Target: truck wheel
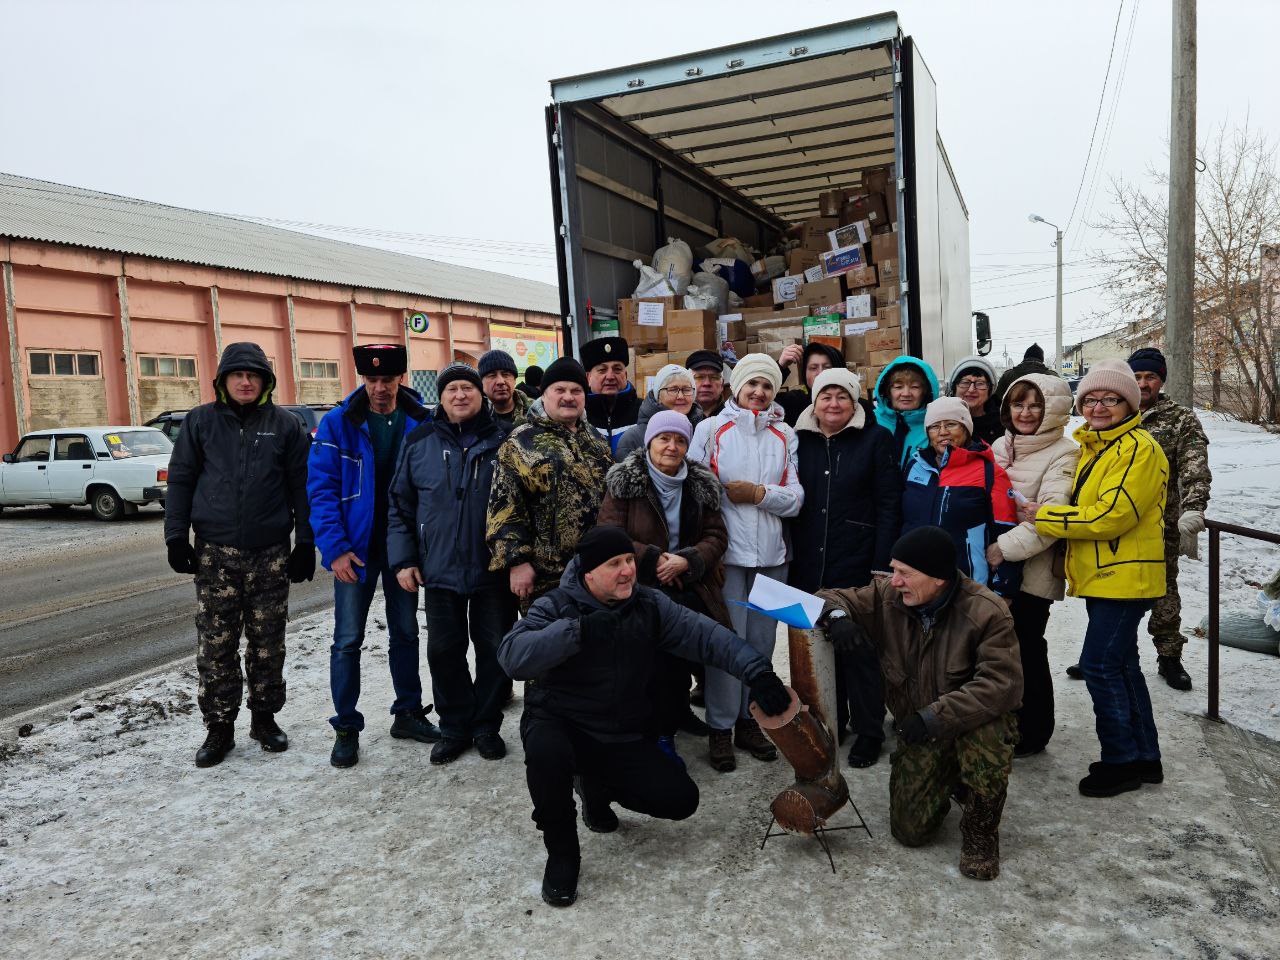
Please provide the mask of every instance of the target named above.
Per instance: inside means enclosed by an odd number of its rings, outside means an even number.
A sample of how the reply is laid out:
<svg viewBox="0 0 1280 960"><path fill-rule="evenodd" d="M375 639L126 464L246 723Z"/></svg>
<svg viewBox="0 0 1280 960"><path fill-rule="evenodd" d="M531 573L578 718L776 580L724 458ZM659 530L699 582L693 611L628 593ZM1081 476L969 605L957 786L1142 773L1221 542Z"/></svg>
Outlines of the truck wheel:
<svg viewBox="0 0 1280 960"><path fill-rule="evenodd" d="M105 521L113 521L121 519L124 515L124 502L112 488L106 487L97 487L92 491L90 500L93 513L99 519Z"/></svg>

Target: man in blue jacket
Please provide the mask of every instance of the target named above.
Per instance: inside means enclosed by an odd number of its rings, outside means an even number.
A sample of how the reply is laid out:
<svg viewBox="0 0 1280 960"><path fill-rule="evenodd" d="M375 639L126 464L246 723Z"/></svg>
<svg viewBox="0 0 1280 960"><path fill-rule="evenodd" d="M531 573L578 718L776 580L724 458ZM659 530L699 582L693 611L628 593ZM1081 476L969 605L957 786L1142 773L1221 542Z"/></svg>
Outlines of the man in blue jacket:
<svg viewBox="0 0 1280 960"><path fill-rule="evenodd" d="M336 714L329 721L337 732L330 762L337 767L352 767L358 760L359 733L365 722L357 707L360 690L360 655L369 609L380 578L383 585L389 638L388 657L394 692L392 737L428 743L439 741L439 733L423 709L419 662L419 639L415 597L398 588L394 572L387 562L388 491L404 436L431 418L417 393L400 383L407 368L407 350L401 344L373 344L354 347L353 357L363 384L323 417L310 452L307 483L312 524L324 566L334 573L335 629L330 658L330 680Z"/></svg>
<svg viewBox="0 0 1280 960"><path fill-rule="evenodd" d="M442 738L432 749L430 763L438 765L453 762L473 745L482 758L495 761L506 755L506 746L499 733L503 707L511 693L511 682L497 663L497 646L514 621L516 610L505 570L490 572L490 552L485 540L487 507L500 445L507 433L483 395L479 371L463 363L452 363L439 374L440 403L432 423L415 430L407 440L392 483L388 541L389 560L405 596L413 597L422 586L428 631L427 655ZM467 653L469 644L475 648L475 678L468 672Z"/></svg>

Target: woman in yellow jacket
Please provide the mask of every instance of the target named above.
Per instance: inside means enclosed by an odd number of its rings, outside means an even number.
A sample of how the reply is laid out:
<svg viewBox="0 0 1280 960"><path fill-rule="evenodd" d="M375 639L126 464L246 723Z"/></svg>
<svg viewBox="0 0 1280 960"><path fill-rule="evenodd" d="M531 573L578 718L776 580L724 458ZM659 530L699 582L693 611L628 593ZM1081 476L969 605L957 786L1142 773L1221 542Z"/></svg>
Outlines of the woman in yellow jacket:
<svg viewBox="0 0 1280 960"><path fill-rule="evenodd" d="M1111 796L1164 780L1150 696L1139 663L1137 630L1153 601L1165 593L1164 518L1168 465L1160 445L1140 426L1140 392L1131 370L1121 361L1099 361L1079 384L1077 410L1087 421L1074 434L1082 449L1068 505L1024 504L1023 519L1034 520L1037 533L1067 540L1066 570L1070 595L1086 598L1089 622L1079 663L1093 702L1102 758L1078 784L1082 795Z"/></svg>

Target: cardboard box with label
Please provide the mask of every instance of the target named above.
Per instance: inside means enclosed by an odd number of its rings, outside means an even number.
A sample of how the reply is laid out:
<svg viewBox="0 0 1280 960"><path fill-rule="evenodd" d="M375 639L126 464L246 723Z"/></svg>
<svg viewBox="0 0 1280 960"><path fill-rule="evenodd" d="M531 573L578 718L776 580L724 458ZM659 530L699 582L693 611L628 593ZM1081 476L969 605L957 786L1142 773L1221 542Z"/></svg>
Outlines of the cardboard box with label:
<svg viewBox="0 0 1280 960"><path fill-rule="evenodd" d="M841 219L845 222L850 222L862 219L867 219L873 229L888 222L887 204L883 195L877 193L860 195L847 199L841 210Z"/></svg>
<svg viewBox="0 0 1280 960"><path fill-rule="evenodd" d="M841 274L847 290L851 291L877 286L877 277L876 266L869 265L853 268Z"/></svg>
<svg viewBox="0 0 1280 960"><path fill-rule="evenodd" d="M723 314L718 318L717 327L717 342L714 347L718 349L720 343L726 340L741 340L746 338L746 326L743 316L739 313L733 314Z"/></svg>
<svg viewBox="0 0 1280 960"><path fill-rule="evenodd" d="M756 335L759 342L799 342L803 340L805 330L803 320L793 321L786 325L771 326L762 328L756 331Z"/></svg>
<svg viewBox="0 0 1280 960"><path fill-rule="evenodd" d="M895 259L882 260L878 265L878 275L881 283L896 282L900 279L899 268L899 261Z"/></svg>
<svg viewBox="0 0 1280 960"><path fill-rule="evenodd" d="M890 306L878 307L876 315L877 325L882 329L886 329L892 327L898 327L901 325L900 316L900 306L895 304Z"/></svg>
<svg viewBox="0 0 1280 960"><path fill-rule="evenodd" d="M841 318L837 315L808 316L803 323L803 337L808 342L815 336L834 338L838 340L841 336Z"/></svg>
<svg viewBox="0 0 1280 960"><path fill-rule="evenodd" d="M865 220L859 220L839 227L829 232L828 239L832 250L856 244L866 244L871 236L871 232L869 222Z"/></svg>
<svg viewBox="0 0 1280 960"><path fill-rule="evenodd" d="M874 296L868 293L849 294L845 299L845 315L848 320L871 318L875 315L876 307Z"/></svg>
<svg viewBox="0 0 1280 960"><path fill-rule="evenodd" d="M842 336L842 350L847 362L866 363L868 356L865 335Z"/></svg>
<svg viewBox="0 0 1280 960"><path fill-rule="evenodd" d="M830 304L842 303L844 298L844 288L840 277L831 277L814 283L805 283L797 293L796 303L812 306L824 306Z"/></svg>
<svg viewBox="0 0 1280 960"><path fill-rule="evenodd" d="M826 275L821 264L818 264L807 269L803 274L806 283L815 283L824 279Z"/></svg>
<svg viewBox="0 0 1280 960"><path fill-rule="evenodd" d="M820 256L819 252L796 247L787 253L787 273L791 275L804 274L808 269L820 264Z"/></svg>
<svg viewBox="0 0 1280 960"><path fill-rule="evenodd" d="M666 312L678 309L677 297L657 297L637 299L624 299L619 301L619 334L626 339L631 350L640 352L666 349Z"/></svg>
<svg viewBox="0 0 1280 960"><path fill-rule="evenodd" d="M875 287L875 295L877 306L877 312L884 307L897 306L899 302L899 289L897 283Z"/></svg>
<svg viewBox="0 0 1280 960"><path fill-rule="evenodd" d="M897 260L899 236L895 229L889 232L873 235L871 239L871 261L878 264L888 260Z"/></svg>
<svg viewBox="0 0 1280 960"><path fill-rule="evenodd" d="M786 275L772 280L773 302L777 304L782 304L794 302L797 294L805 279L802 275Z"/></svg>
<svg viewBox="0 0 1280 960"><path fill-rule="evenodd" d="M718 318L714 310L673 310L666 315L667 346L669 352L687 352L700 349L714 349L718 346L717 339Z"/></svg>
<svg viewBox="0 0 1280 960"><path fill-rule="evenodd" d="M822 253L822 267L826 277L836 277L867 265L864 249L860 243L835 250Z"/></svg>
<svg viewBox="0 0 1280 960"><path fill-rule="evenodd" d="M659 370L669 362L669 355L666 351L641 353L635 356L635 374L638 391L645 392L642 387L646 382L648 377L656 375Z"/></svg>
<svg viewBox="0 0 1280 960"><path fill-rule="evenodd" d="M868 351L872 353L877 351L894 350L895 354L901 351L901 328L895 327L886 329L878 329L865 334Z"/></svg>
<svg viewBox="0 0 1280 960"><path fill-rule="evenodd" d="M812 251L821 252L828 250L828 232L838 227L841 222L837 217L831 216L829 217L813 217L803 223L800 235L802 248Z"/></svg>

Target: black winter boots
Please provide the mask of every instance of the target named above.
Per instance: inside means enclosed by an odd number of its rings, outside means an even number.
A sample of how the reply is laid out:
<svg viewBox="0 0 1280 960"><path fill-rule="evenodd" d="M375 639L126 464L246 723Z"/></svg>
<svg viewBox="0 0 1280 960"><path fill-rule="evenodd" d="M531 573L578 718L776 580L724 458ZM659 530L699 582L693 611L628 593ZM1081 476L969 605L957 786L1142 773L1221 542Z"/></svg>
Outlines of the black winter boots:
<svg viewBox="0 0 1280 960"><path fill-rule="evenodd" d="M351 768L358 762L359 748L359 731L352 729L337 729L335 733L335 741L331 754L330 761L331 765L337 768Z"/></svg>
<svg viewBox="0 0 1280 960"><path fill-rule="evenodd" d="M221 763L225 756L234 746L233 734L234 730L234 724L230 722L215 722L208 725L207 735L204 742L197 752L195 760L196 766L202 768L211 767Z"/></svg>
<svg viewBox="0 0 1280 960"><path fill-rule="evenodd" d="M258 741L264 751L273 752L284 752L288 747L288 739L286 735L277 724L273 713L266 711L253 711L249 735L251 739Z"/></svg>
<svg viewBox="0 0 1280 960"><path fill-rule="evenodd" d="M1171 688L1181 691L1188 691L1192 689L1192 682L1191 678L1184 668L1179 657L1161 655L1157 657L1159 674Z"/></svg>
<svg viewBox="0 0 1280 960"><path fill-rule="evenodd" d="M549 854L545 868L542 886L542 897L547 904L556 907L568 907L576 901L578 880L580 869L580 857L561 854Z"/></svg>

